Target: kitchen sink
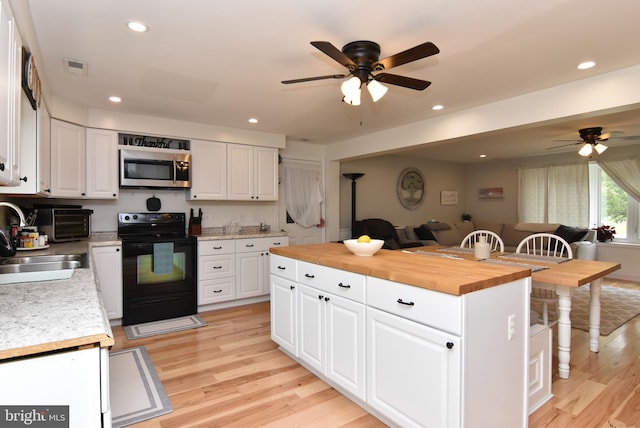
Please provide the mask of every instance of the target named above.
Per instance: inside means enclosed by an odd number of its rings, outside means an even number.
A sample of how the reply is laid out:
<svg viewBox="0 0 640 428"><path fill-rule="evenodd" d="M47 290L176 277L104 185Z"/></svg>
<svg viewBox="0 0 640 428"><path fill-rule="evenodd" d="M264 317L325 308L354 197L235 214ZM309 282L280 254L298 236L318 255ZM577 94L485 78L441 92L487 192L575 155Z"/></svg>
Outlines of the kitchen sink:
<svg viewBox="0 0 640 428"><path fill-rule="evenodd" d="M89 266L87 253L82 254L71 254L51 255L31 256L15 257L6 259L0 262L0 274L6 274L30 272L52 271L59 270L79 268L86 268Z"/></svg>

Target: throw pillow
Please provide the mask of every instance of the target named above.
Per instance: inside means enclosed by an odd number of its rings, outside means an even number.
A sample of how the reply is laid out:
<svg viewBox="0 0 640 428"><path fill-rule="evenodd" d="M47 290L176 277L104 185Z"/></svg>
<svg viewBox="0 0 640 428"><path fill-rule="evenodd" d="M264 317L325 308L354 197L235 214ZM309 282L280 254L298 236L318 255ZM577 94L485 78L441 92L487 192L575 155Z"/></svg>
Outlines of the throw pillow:
<svg viewBox="0 0 640 428"><path fill-rule="evenodd" d="M436 239L432 233L429 229L423 226L418 227L413 229L419 240L433 240L435 241Z"/></svg>
<svg viewBox="0 0 640 428"><path fill-rule="evenodd" d="M571 243L582 240L586 236L588 229L560 225L555 231L554 234L562 238L569 243Z"/></svg>

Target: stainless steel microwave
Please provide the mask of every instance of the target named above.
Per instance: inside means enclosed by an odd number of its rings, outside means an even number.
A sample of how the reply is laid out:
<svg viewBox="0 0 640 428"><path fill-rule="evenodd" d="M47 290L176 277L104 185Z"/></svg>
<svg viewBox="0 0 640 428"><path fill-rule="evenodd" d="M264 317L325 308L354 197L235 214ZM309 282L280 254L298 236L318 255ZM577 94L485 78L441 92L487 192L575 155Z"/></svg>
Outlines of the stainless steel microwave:
<svg viewBox="0 0 640 428"><path fill-rule="evenodd" d="M191 167L190 154L184 151L169 149L147 148L142 147L123 149L119 150L120 158L119 168L120 172L120 188L156 187L163 188L191 188Z"/></svg>

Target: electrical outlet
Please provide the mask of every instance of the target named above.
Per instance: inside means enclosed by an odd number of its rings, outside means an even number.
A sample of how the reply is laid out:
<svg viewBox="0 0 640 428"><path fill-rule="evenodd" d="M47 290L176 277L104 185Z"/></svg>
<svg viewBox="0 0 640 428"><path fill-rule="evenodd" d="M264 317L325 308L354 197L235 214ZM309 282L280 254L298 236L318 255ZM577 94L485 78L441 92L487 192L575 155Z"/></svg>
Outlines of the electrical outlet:
<svg viewBox="0 0 640 428"><path fill-rule="evenodd" d="M508 340L510 341L514 339L516 335L516 314L512 314L508 316Z"/></svg>

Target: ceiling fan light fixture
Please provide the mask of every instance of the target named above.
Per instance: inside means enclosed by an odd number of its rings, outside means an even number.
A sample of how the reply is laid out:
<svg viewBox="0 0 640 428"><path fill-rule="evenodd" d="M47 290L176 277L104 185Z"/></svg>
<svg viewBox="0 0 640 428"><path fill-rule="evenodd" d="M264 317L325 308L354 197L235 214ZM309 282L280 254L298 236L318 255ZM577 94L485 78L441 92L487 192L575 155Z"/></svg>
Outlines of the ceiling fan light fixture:
<svg viewBox="0 0 640 428"><path fill-rule="evenodd" d="M344 95L343 100L346 103L352 105L360 105L361 89L360 91L361 82L359 78L354 76L342 83L341 88L342 94Z"/></svg>
<svg viewBox="0 0 640 428"><path fill-rule="evenodd" d="M605 150L609 147L599 142L594 146L594 148L598 154L602 154Z"/></svg>
<svg viewBox="0 0 640 428"><path fill-rule="evenodd" d="M585 143L581 148L578 153L582 156L586 156L584 157L591 155L593 149L591 144L589 143Z"/></svg>
<svg viewBox="0 0 640 428"><path fill-rule="evenodd" d="M388 90L388 88L375 80L371 80L367 85L367 88L374 102L376 102L384 96Z"/></svg>

